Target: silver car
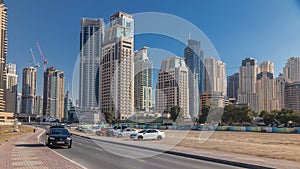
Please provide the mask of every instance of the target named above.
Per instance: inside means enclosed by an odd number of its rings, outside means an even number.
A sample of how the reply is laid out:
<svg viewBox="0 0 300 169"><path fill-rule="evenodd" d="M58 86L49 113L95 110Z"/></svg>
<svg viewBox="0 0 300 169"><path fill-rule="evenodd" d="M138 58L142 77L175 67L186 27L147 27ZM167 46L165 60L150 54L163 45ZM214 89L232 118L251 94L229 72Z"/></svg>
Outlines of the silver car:
<svg viewBox="0 0 300 169"><path fill-rule="evenodd" d="M115 136L120 137L128 137L133 134L137 134L138 132L138 130L133 128L127 128L123 130L119 130L121 131L115 133Z"/></svg>

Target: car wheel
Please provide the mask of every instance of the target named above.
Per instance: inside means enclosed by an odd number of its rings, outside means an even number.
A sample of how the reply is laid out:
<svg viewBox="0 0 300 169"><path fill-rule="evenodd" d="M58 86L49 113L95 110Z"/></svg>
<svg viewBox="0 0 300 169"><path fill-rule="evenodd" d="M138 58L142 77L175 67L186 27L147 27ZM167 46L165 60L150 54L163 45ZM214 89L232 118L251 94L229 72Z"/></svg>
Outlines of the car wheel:
<svg viewBox="0 0 300 169"><path fill-rule="evenodd" d="M68 145L68 149L69 149L73 146L72 145L73 144Z"/></svg>
<svg viewBox="0 0 300 169"><path fill-rule="evenodd" d="M162 140L162 136L159 135L157 138L158 141Z"/></svg>
<svg viewBox="0 0 300 169"><path fill-rule="evenodd" d="M116 137L121 138L123 136L120 134Z"/></svg>
<svg viewBox="0 0 300 169"><path fill-rule="evenodd" d="M140 136L138 138L139 141L143 140L143 138L144 137Z"/></svg>

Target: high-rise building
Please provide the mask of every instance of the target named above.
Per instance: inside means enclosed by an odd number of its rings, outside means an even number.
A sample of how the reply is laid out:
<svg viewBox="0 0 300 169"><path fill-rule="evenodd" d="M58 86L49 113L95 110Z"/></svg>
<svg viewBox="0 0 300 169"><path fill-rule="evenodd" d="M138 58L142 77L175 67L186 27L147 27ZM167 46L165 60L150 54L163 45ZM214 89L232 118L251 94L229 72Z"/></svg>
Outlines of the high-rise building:
<svg viewBox="0 0 300 169"><path fill-rule="evenodd" d="M161 66L158 77L158 81L156 87L156 100L157 112L162 113L169 110L173 107L178 106L180 107L185 119L191 118L189 111L189 96L188 73L188 69L184 59L176 56L174 56L163 60Z"/></svg>
<svg viewBox="0 0 300 169"><path fill-rule="evenodd" d="M296 112L300 113L300 82L298 81L299 82L295 82L287 83L285 89L284 100L285 108L290 109Z"/></svg>
<svg viewBox="0 0 300 169"><path fill-rule="evenodd" d="M43 99L43 116L45 116L57 119L60 121L64 118L64 72L59 70L57 70L53 67L49 67L44 73L44 78Z"/></svg>
<svg viewBox="0 0 300 169"><path fill-rule="evenodd" d="M288 81L284 76L283 78L283 74L279 74L279 75L275 80L275 90L278 102L278 109L280 110L284 108L285 107L284 100L284 96L285 86L288 82Z"/></svg>
<svg viewBox="0 0 300 169"><path fill-rule="evenodd" d="M81 21L80 44L80 74L79 81L80 79L79 88L79 106L81 110L95 109L99 109L99 81L100 75L99 68L101 57L101 48L104 36L104 22L102 18L94 19L86 18L82 18Z"/></svg>
<svg viewBox="0 0 300 169"><path fill-rule="evenodd" d="M276 95L274 76L274 64L268 61L264 61L266 62L262 62L260 66L260 73L257 75L256 90L258 96L259 102L259 112L266 110L270 112L270 111L278 109L279 107L278 97Z"/></svg>
<svg viewBox="0 0 300 169"><path fill-rule="evenodd" d="M184 56L186 64L189 70L188 72L189 81L188 79L189 85L189 112L191 117L196 118L198 117L199 111L199 93L203 92L204 90L204 69L203 50L201 50L200 45L200 41L189 39L188 41L188 45L184 50Z"/></svg>
<svg viewBox="0 0 300 169"><path fill-rule="evenodd" d="M226 66L224 62L215 60L213 57L210 57L205 59L205 64L204 62L205 68L205 91L211 91L218 92L222 92L225 97L226 95L227 90L226 85Z"/></svg>
<svg viewBox="0 0 300 169"><path fill-rule="evenodd" d="M292 57L290 58L289 58L284 68L283 69L283 76L288 80L292 82L300 81L300 57Z"/></svg>
<svg viewBox="0 0 300 169"><path fill-rule="evenodd" d="M28 67L23 69L22 84L22 106L21 113L28 114L35 114L35 106L36 90L36 86L37 72L36 68L32 67Z"/></svg>
<svg viewBox="0 0 300 169"><path fill-rule="evenodd" d="M21 113L22 107L22 93L17 93L17 108L16 113L19 114Z"/></svg>
<svg viewBox="0 0 300 169"><path fill-rule="evenodd" d="M143 48L135 52L134 65L134 101L135 107L138 111L142 111L149 112L149 111L152 107L152 61L150 61L147 54L148 48L149 47L143 47Z"/></svg>
<svg viewBox="0 0 300 169"><path fill-rule="evenodd" d="M41 96L36 96L36 100L35 104L36 102L35 111L36 116L40 116L39 117L43 116L43 97Z"/></svg>
<svg viewBox="0 0 300 169"><path fill-rule="evenodd" d="M6 64L6 79L7 77L6 84L6 110L7 112L11 112L16 113L17 105L17 90L18 76L16 73L16 64L14 64L8 63L10 64Z"/></svg>
<svg viewBox="0 0 300 169"><path fill-rule="evenodd" d="M244 104L249 106L253 110L257 112L259 112L259 108L258 97L256 90L256 84L257 76L259 69L257 65L257 60L256 60L253 58L247 58L242 61L242 65L240 67L239 77L239 81L238 100L239 104Z"/></svg>
<svg viewBox="0 0 300 169"><path fill-rule="evenodd" d="M116 119L127 119L133 115L134 111L134 38L134 21L133 16L123 12L118 12L110 17L110 27L105 32L105 39L104 43L102 47L102 57L100 65L100 105L102 113L109 112L113 112Z"/></svg>
<svg viewBox="0 0 300 169"><path fill-rule="evenodd" d="M239 79L239 73L236 73L232 75L227 77L227 97L229 98L233 98L236 102L238 97Z"/></svg>
<svg viewBox="0 0 300 169"><path fill-rule="evenodd" d="M0 34L0 112L2 112L6 111L5 91L6 89L6 75L5 68L6 64L7 48L7 8L4 4L4 0L3 0L1 1L0 2L0 16L1 14L0 23L1 27Z"/></svg>
<svg viewBox="0 0 300 169"><path fill-rule="evenodd" d="M64 121L70 121L69 116L72 106L73 106L72 103L71 95L69 91L68 90L65 94L64 101Z"/></svg>

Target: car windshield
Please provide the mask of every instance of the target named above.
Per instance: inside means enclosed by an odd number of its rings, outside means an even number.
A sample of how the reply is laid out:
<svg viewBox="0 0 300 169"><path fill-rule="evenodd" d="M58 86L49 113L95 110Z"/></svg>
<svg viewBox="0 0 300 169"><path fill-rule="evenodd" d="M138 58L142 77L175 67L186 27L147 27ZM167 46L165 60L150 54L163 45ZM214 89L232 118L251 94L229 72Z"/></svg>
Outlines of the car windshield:
<svg viewBox="0 0 300 169"><path fill-rule="evenodd" d="M138 133L143 133L147 130L142 130Z"/></svg>
<svg viewBox="0 0 300 169"><path fill-rule="evenodd" d="M50 132L50 134L57 135L69 135L69 134L68 130L64 129L51 129Z"/></svg>

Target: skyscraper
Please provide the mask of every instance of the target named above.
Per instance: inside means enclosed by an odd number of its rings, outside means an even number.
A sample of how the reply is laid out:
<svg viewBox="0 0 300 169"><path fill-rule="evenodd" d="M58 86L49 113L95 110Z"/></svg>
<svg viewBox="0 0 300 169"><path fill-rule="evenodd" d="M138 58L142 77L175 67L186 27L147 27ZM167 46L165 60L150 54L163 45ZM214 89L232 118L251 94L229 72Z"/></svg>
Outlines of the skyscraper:
<svg viewBox="0 0 300 169"><path fill-rule="evenodd" d="M36 68L32 67L28 67L23 69L22 84L22 106L21 113L30 114L34 114L35 112L35 107L36 89L36 76L37 72Z"/></svg>
<svg viewBox="0 0 300 169"><path fill-rule="evenodd" d="M61 70L57 70L53 67L49 67L44 74L44 78L43 99L43 116L46 116L57 119L60 121L64 118L64 74Z"/></svg>
<svg viewBox="0 0 300 169"><path fill-rule="evenodd" d="M70 121L69 116L71 110L72 104L71 94L70 94L68 90L65 94L64 101L64 121Z"/></svg>
<svg viewBox="0 0 300 169"><path fill-rule="evenodd" d="M116 119L127 119L133 115L134 109L134 41L133 37L134 29L134 20L132 16L123 12L118 12L110 17L110 27L105 32L105 39L104 43L102 47L102 57L100 67L100 105L102 113L109 112L113 112Z"/></svg>
<svg viewBox="0 0 300 169"><path fill-rule="evenodd" d="M288 80L292 82L300 81L300 57L292 57L290 58L289 58L284 68L283 69L283 76Z"/></svg>
<svg viewBox="0 0 300 169"><path fill-rule="evenodd" d="M16 113L17 103L17 90L18 76L16 73L16 64L14 64L8 63L10 64L6 64L6 76L7 80L6 81L6 110L7 112L11 112Z"/></svg>
<svg viewBox="0 0 300 169"><path fill-rule="evenodd" d="M147 54L148 48L149 47L143 47L143 48L135 52L134 65L134 94L134 99L135 109L139 110L140 111L144 111L149 112L149 109L153 108L152 107L152 63L149 59Z"/></svg>
<svg viewBox="0 0 300 169"><path fill-rule="evenodd" d="M288 83L286 84L285 91L284 100L285 108L290 109L296 112L300 113L300 82L298 81L299 82L294 82Z"/></svg>
<svg viewBox="0 0 300 169"><path fill-rule="evenodd" d="M240 67L239 77L239 81L238 100L239 104L248 104L251 109L259 113L259 107L258 98L256 90L256 85L257 75L259 70L257 64L257 60L256 60L253 58L247 58L242 61L242 65Z"/></svg>
<svg viewBox="0 0 300 169"><path fill-rule="evenodd" d="M223 94L223 96L225 96L227 91L226 85L226 67L224 62L216 60L212 57L210 57L205 59L205 64L204 62L205 68L205 91L222 92Z"/></svg>
<svg viewBox="0 0 300 169"><path fill-rule="evenodd" d="M189 96L188 73L188 69L185 63L185 59L175 56L168 58L163 60L161 66L159 73L158 80L156 87L156 103L157 109L159 113L163 113L165 111L170 111L171 107L179 106L185 118L187 119L191 117L189 111Z"/></svg>
<svg viewBox="0 0 300 169"><path fill-rule="evenodd" d="M269 112L273 110L278 109L279 105L278 98L276 95L274 76L274 64L268 61L264 61L266 62L262 62L260 66L260 73L257 75L256 90L258 96L259 102L259 112L260 112L264 110L270 111Z"/></svg>
<svg viewBox="0 0 300 169"><path fill-rule="evenodd" d="M0 16L1 14L0 23L1 27L0 34L0 112L2 112L6 111L5 93L6 87L6 75L5 68L6 64L7 46L7 8L4 4L4 0L0 1Z"/></svg>
<svg viewBox="0 0 300 169"><path fill-rule="evenodd" d="M189 39L188 41L188 45L184 50L184 56L186 64L189 70L188 72L189 82L189 109L191 117L195 118L198 117L199 101L199 93L204 91L204 66L203 61L204 63L203 56L203 52L200 47L200 41Z"/></svg>
<svg viewBox="0 0 300 169"><path fill-rule="evenodd" d="M101 46L103 41L104 33L104 22L102 18L94 19L86 18L82 18L81 21L80 44L80 75L79 80L80 78L79 91L79 105L80 109L84 110L89 109L99 109L99 81L100 75L99 68L101 57Z"/></svg>
<svg viewBox="0 0 300 169"><path fill-rule="evenodd" d="M36 96L36 102L35 100L36 105L35 108L35 112L36 116L43 116L43 97L41 96Z"/></svg>
<svg viewBox="0 0 300 169"><path fill-rule="evenodd" d="M283 74L280 74L275 80L275 90L278 101L278 109L280 110L284 108L285 107L284 100L285 86L288 82L288 81L284 76L283 78Z"/></svg>
<svg viewBox="0 0 300 169"><path fill-rule="evenodd" d="M227 97L230 98L234 98L236 101L238 97L239 80L239 73L236 73L232 75L227 77Z"/></svg>

